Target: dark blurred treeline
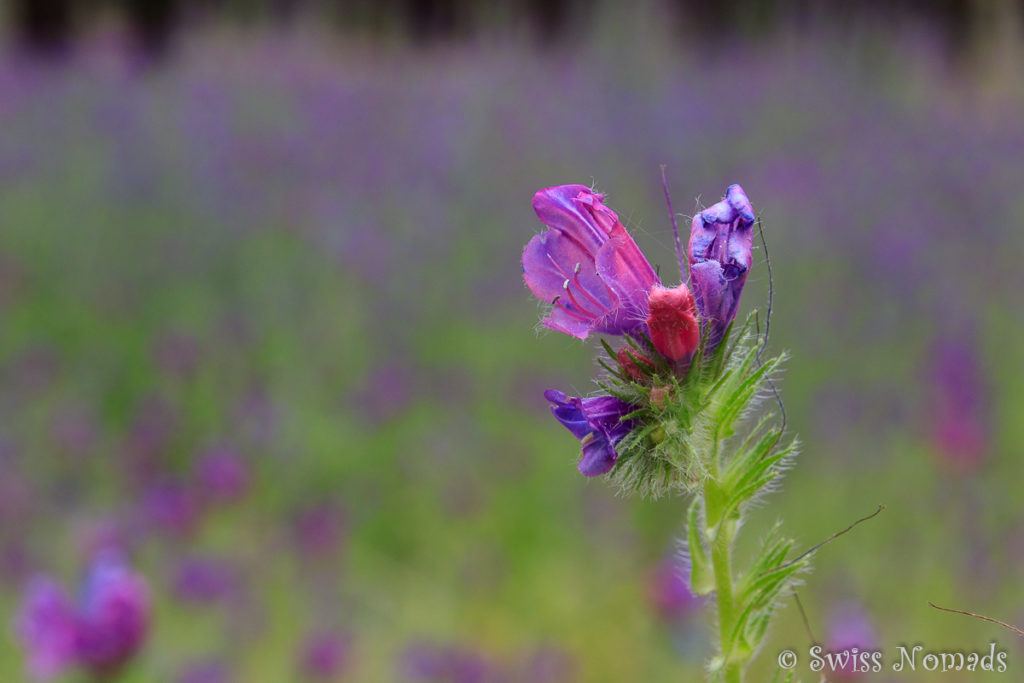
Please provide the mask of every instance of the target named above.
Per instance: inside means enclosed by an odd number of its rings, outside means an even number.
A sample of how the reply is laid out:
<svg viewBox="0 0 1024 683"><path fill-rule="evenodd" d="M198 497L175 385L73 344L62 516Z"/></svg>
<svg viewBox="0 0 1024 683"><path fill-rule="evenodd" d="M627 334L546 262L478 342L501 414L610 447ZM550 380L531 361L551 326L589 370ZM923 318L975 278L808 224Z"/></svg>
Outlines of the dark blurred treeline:
<svg viewBox="0 0 1024 683"><path fill-rule="evenodd" d="M189 27L212 21L259 22L286 26L302 18L314 18L344 31L408 39L419 44L468 39L482 29L499 30L505 26L527 26L539 43L550 45L586 29L596 3L586 0L507 0L501 3L483 3L472 0L11 0L8 21L21 44L37 54L64 55L78 34L103 16L119 15L129 26L140 50L156 58L168 53L178 35ZM993 25L1010 21L1024 27L1024 0L802 0L661 0L677 27L681 39L705 41L711 45L727 46L727 37L756 38L783 26L831 26L841 28L864 25L921 24L940 38L953 56L974 48L984 48L986 33Z"/></svg>

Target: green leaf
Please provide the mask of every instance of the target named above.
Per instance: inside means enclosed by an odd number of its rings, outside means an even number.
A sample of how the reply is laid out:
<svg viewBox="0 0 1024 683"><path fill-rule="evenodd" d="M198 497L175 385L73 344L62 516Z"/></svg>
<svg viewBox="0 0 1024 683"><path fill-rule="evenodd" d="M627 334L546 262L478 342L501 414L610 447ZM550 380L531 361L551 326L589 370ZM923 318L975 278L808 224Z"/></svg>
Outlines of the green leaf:
<svg viewBox="0 0 1024 683"><path fill-rule="evenodd" d="M723 478L727 481L727 488L731 489L735 488L748 479L747 475L756 469L760 469L766 457L774 447L781 435L781 431L775 427L766 431L761 439L752 448L745 444L730 461ZM762 420L748 438L748 442L765 421Z"/></svg>

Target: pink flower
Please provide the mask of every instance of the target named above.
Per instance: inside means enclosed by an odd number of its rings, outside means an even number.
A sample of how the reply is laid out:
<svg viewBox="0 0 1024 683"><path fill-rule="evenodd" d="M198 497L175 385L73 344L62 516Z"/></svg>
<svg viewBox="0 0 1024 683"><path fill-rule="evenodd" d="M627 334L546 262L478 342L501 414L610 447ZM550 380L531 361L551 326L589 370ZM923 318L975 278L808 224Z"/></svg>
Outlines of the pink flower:
<svg viewBox="0 0 1024 683"><path fill-rule="evenodd" d="M645 331L648 312L648 293L654 285L660 284L658 277L614 212L603 204L604 195L595 193L580 184L546 188L536 193L533 200L534 211L549 230L531 239L523 252L522 265L524 280L534 295L553 307L542 322L546 327L583 339L593 332L621 335L636 331Z"/></svg>

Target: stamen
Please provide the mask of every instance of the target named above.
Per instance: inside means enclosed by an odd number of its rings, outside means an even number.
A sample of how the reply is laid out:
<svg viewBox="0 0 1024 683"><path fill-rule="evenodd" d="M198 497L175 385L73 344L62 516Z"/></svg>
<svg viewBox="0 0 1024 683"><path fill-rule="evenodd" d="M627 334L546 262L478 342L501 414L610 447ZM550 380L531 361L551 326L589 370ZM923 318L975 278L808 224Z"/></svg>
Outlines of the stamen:
<svg viewBox="0 0 1024 683"><path fill-rule="evenodd" d="M560 297L556 297L552 302L553 305L564 311L571 316L583 321L591 322L594 318L592 315L585 315L567 306L559 301Z"/></svg>
<svg viewBox="0 0 1024 683"><path fill-rule="evenodd" d="M573 304L581 311L596 319L600 316L592 312L580 304L569 287L569 282L567 279L563 286Z"/></svg>
<svg viewBox="0 0 1024 683"><path fill-rule="evenodd" d="M574 274L572 278L568 276L557 261L552 257L550 253L546 253L546 255L553 266L565 279L563 283L563 287L568 292L570 282L575 282L579 290L595 305L604 313L608 313L611 309L594 296L584 287L580 281L579 276L581 269L581 264L579 261L573 268ZM613 300L618 299L615 294L602 279L601 281ZM586 311L587 309L581 305L573 297L573 302L582 310ZM595 313L593 317L598 317Z"/></svg>

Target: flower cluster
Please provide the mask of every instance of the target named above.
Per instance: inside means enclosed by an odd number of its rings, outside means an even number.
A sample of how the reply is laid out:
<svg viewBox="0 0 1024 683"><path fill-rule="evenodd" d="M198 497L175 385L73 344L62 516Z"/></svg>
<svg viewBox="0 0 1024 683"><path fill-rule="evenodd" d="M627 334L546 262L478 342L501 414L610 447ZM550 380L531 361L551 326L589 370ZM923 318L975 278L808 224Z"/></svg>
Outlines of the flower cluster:
<svg viewBox="0 0 1024 683"><path fill-rule="evenodd" d="M723 341L738 309L739 299L751 265L753 209L740 185L730 186L724 199L694 216L688 247L688 258L692 289L685 283L666 288L614 212L603 204L605 197L579 184L541 189L532 200L535 213L549 229L531 239L522 256L523 279L534 295L552 306L541 324L583 340L593 333L620 336L625 341L616 352L607 347L613 364L609 395L586 398L570 397L554 389L545 393L555 417L583 444L578 470L587 477L611 473L620 459L620 443L637 428L647 424L643 418L645 410L663 411L669 396L682 392L697 354L708 359ZM646 434L656 442L660 435L655 427Z"/></svg>
<svg viewBox="0 0 1024 683"><path fill-rule="evenodd" d="M16 619L16 631L28 654L28 669L35 678L44 679L53 677L70 668L79 667L98 680L115 675L137 652L145 642L150 620L149 592L145 580L126 565L112 551L100 554L90 567L77 600L72 600L58 583L49 577L37 577L29 585L24 602Z"/></svg>

